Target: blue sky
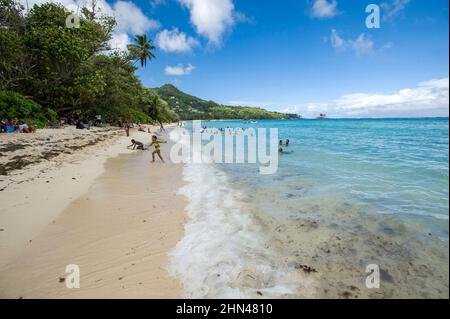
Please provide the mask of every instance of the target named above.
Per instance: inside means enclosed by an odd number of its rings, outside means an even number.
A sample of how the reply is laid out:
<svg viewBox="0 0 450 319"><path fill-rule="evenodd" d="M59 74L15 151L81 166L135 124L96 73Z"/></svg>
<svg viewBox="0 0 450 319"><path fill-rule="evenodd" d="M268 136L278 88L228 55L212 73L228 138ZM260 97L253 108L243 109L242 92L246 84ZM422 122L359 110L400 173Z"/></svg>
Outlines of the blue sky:
<svg viewBox="0 0 450 319"><path fill-rule="evenodd" d="M192 95L226 104L238 104L299 113L311 118L321 112L337 117L408 116L448 116L448 106L449 13L447 0L282 0L135 0L131 1L99 0L104 12L116 14L119 24L113 44L124 49L135 33L146 33L156 42L156 59L137 72L146 86L154 87L169 83ZM378 4L381 10L381 28L369 30L364 23L368 14L364 10L368 4ZM74 0L60 0L69 7ZM45 0L30 0L38 3Z"/></svg>

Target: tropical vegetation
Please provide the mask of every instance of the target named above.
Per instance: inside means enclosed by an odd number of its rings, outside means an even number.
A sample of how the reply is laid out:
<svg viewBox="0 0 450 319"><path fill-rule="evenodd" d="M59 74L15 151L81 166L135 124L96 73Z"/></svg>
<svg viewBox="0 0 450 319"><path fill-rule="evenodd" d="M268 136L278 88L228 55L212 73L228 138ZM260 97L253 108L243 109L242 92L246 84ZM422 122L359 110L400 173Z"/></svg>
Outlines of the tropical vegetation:
<svg viewBox="0 0 450 319"><path fill-rule="evenodd" d="M154 88L153 91L166 101L170 106L179 116L182 120L209 119L282 119L299 118L299 116L295 114L288 114L276 112L272 112L261 108L254 107L232 106L223 105L212 101L207 101L194 96L189 95L179 90L174 86L170 84L167 84L159 88Z"/></svg>
<svg viewBox="0 0 450 319"><path fill-rule="evenodd" d="M135 73L138 67L144 67L155 58L155 47L146 35L136 35L133 44L128 45L128 51L112 50L109 45L116 22L114 18L100 13L93 8L82 7L78 15L79 20L75 26L66 22L73 14L60 4L52 3L36 4L27 11L15 0L0 0L0 117L11 120L16 117L41 124L54 122L59 117L77 113L86 118L92 118L98 114L102 115L104 120L110 122L119 122L125 120L142 123L175 121L179 119L236 119L288 118L295 116L272 112L257 108L234 107L221 105L211 101L205 101L183 93L171 85L166 85L158 89L146 88Z"/></svg>

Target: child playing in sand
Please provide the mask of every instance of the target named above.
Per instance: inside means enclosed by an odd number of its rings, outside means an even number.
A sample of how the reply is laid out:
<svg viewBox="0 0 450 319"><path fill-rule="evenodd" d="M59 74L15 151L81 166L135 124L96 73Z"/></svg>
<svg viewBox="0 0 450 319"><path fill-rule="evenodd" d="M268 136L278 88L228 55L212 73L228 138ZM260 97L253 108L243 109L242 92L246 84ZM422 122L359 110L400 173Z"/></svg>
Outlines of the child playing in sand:
<svg viewBox="0 0 450 319"><path fill-rule="evenodd" d="M144 144L141 142L137 141L133 139L132 138L131 143L133 143L126 148L134 147L131 149L135 150L137 148L139 150L144 150Z"/></svg>
<svg viewBox="0 0 450 319"><path fill-rule="evenodd" d="M164 160L162 156L161 157L160 148L160 143L168 143L157 139L159 138L155 135L153 135L152 138L152 142L150 145L150 147L153 146L155 147L155 149L152 153L152 163L156 162L155 161L155 155L156 153L164 164Z"/></svg>

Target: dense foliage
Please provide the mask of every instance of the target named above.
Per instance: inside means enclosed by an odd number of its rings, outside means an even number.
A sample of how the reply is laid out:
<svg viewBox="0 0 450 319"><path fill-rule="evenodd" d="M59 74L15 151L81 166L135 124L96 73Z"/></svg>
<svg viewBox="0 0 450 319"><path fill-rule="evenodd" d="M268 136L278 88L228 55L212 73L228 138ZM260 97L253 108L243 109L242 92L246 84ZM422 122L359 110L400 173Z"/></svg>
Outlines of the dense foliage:
<svg viewBox="0 0 450 319"><path fill-rule="evenodd" d="M71 13L62 5L51 3L35 4L28 12L15 0L0 0L0 89L3 101L2 115L10 121L12 116L37 122L55 121L57 116L67 116L76 112L87 120L100 113L107 122L117 122L125 120L143 123L152 122L168 122L180 119L276 119L297 117L293 115L270 112L259 108L235 107L221 105L211 101L205 101L181 92L171 85L166 85L158 89L146 89L135 74L138 64L144 68L147 62L154 58L152 41L145 35L136 35L134 44L128 46L128 51L119 51L111 50L108 44L116 24L114 18L91 11L85 7L81 9L78 27L67 27L66 20ZM27 97L25 99L11 93L11 90ZM33 109L31 113L26 110Z"/></svg>
<svg viewBox="0 0 450 319"><path fill-rule="evenodd" d="M161 98L168 102L170 106L183 120L204 119L277 119L298 118L298 115L292 114L286 114L268 111L260 108L251 107L231 106L222 105L211 101L206 101L182 92L172 85L167 84L159 88L153 89Z"/></svg>
<svg viewBox="0 0 450 319"><path fill-rule="evenodd" d="M77 112L88 118L100 113L109 121L117 121L126 119L137 122L162 121L172 121L177 119L176 113L170 111L164 101L149 103L149 95L158 98L146 89L134 73L137 68L134 63L139 60L143 66L147 59L154 57L151 51L154 47L148 42L145 36L137 36L138 43L133 45L128 52L112 51L108 46L115 23L114 18L103 15L95 15L86 8L81 9L80 23L78 28L70 28L65 25L70 12L60 4L48 3L33 6L27 14L15 0L0 0L0 89L18 92L28 97L40 105L42 110L54 110L59 116Z"/></svg>
<svg viewBox="0 0 450 319"><path fill-rule="evenodd" d="M45 109L35 102L18 93L10 91L0 91L0 118L12 120L19 119L38 127L42 127L51 122L56 121L56 113L50 109Z"/></svg>

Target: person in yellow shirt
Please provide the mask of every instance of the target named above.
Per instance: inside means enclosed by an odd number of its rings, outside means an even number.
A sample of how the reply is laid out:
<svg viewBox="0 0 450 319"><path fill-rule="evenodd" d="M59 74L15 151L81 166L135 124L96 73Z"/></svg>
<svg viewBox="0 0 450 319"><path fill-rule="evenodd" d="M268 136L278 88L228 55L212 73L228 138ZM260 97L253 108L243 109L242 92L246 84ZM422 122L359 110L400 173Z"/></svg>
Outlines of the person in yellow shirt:
<svg viewBox="0 0 450 319"><path fill-rule="evenodd" d="M156 162L155 161L155 155L156 153L164 164L164 160L160 152L160 143L167 143L167 142L159 140L158 140L157 136L153 135L152 138L152 142L149 147L154 146L155 149L154 150L152 153L152 163Z"/></svg>

